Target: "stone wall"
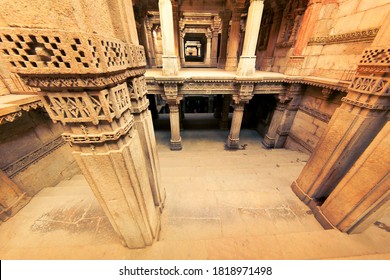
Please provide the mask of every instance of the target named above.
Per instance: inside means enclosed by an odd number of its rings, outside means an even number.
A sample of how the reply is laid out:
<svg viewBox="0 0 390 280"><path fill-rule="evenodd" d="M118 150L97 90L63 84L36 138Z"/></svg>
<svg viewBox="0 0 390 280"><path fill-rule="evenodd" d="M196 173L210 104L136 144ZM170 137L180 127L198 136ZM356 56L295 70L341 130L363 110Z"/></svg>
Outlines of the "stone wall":
<svg viewBox="0 0 390 280"><path fill-rule="evenodd" d="M287 149L298 150L306 153L311 154L325 130L328 122L336 109L341 103L341 99L345 94L334 92L328 97L323 94L320 88L308 86L303 96L297 113L287 139L285 146Z"/></svg>
<svg viewBox="0 0 390 280"><path fill-rule="evenodd" d="M351 79L359 61L360 56L364 49L370 46L390 10L390 1L386 0L380 0L376 1L368 0L337 0L333 1L322 1L318 18L312 16L311 21L307 22L308 25L314 24L314 28L307 45L299 56L294 56L294 47L278 48L275 49L272 71L284 73L291 75L317 76L341 80L349 80ZM307 30L301 26L301 30Z"/></svg>
<svg viewBox="0 0 390 280"><path fill-rule="evenodd" d="M43 111L30 111L23 113L22 117L18 118L13 123L6 123L0 126L0 168L25 192L30 196L36 195L42 188L54 186L62 180L70 177L80 172L71 154L70 147L66 145L61 137L64 128L59 124L53 124Z"/></svg>

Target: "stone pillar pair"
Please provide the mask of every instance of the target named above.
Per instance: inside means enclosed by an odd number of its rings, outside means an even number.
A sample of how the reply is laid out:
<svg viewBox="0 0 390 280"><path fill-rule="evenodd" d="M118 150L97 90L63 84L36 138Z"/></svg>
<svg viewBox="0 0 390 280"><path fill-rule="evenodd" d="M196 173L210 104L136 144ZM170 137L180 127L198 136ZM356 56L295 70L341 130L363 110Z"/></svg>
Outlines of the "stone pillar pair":
<svg viewBox="0 0 390 280"><path fill-rule="evenodd" d="M278 101L274 112L272 118L270 125L262 143L267 148L283 148L296 115L301 99L303 93L302 89L302 85L298 84L291 84L287 86L286 93L281 94L277 96Z"/></svg>
<svg viewBox="0 0 390 280"><path fill-rule="evenodd" d="M346 97L342 98L342 104L335 112L309 160L297 180L293 183L292 188L299 198L311 207L317 218L324 226L337 228L343 231L352 232L358 228L362 229L359 225L373 218L388 203L390 187L389 181L388 114L390 108L389 91L390 79L389 75L390 55L387 32L384 28L377 36L384 38L385 45L370 48L365 50L358 65L357 74L353 79Z"/></svg>
<svg viewBox="0 0 390 280"><path fill-rule="evenodd" d="M239 137L242 121L245 105L247 103L252 99L253 95L254 87L254 83L249 83L247 84L241 84L240 87L239 92L233 96L234 104L235 104L232 121L229 135L226 144L227 149L240 149L239 142Z"/></svg>

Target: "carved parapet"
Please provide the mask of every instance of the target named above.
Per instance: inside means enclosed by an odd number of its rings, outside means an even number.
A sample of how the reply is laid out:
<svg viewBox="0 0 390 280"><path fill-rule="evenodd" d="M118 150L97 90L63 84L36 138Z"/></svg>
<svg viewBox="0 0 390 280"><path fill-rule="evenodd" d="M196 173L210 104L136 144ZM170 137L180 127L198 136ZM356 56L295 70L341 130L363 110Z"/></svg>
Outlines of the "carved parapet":
<svg viewBox="0 0 390 280"><path fill-rule="evenodd" d="M233 95L233 99L235 104L244 104L249 102L252 98L254 94L254 84L252 83L248 84L241 84L240 87L239 91L234 94Z"/></svg>
<svg viewBox="0 0 390 280"><path fill-rule="evenodd" d="M144 67L146 64L145 54L142 46L128 44L116 39L80 32L68 32L60 30L34 29L12 28L0 28L0 52L7 60L11 71L21 74L38 74L42 75L53 74L97 74L120 71L130 68Z"/></svg>
<svg viewBox="0 0 390 280"><path fill-rule="evenodd" d="M341 100L346 104L370 110L376 110L385 111L390 109L389 97L390 95L390 80L389 76L390 62L390 48L367 48L364 52L358 66L357 73L353 78L351 83L348 89L349 91L348 95Z"/></svg>

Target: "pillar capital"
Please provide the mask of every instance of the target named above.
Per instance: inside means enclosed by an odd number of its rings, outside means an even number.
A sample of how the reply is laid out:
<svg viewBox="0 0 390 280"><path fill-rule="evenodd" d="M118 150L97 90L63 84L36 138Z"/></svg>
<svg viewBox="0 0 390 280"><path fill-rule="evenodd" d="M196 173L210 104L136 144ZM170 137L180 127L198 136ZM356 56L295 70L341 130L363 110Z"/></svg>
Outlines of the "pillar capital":
<svg viewBox="0 0 390 280"><path fill-rule="evenodd" d="M252 98L253 97L254 85L253 83L250 83L246 84L241 84L240 87L239 91L235 94L233 94L233 98L234 102L236 105L240 104L244 104L249 102Z"/></svg>
<svg viewBox="0 0 390 280"><path fill-rule="evenodd" d="M178 88L178 84L174 83L167 83L165 84L164 85L164 93L162 96L163 99L170 105L178 105L183 98L183 97L179 92Z"/></svg>

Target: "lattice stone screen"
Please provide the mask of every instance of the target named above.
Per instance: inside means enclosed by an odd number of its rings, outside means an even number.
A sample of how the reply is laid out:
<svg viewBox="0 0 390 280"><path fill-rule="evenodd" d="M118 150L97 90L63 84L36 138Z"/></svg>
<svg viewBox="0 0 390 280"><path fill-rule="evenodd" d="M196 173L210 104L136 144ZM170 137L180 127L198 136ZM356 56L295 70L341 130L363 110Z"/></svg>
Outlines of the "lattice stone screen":
<svg viewBox="0 0 390 280"><path fill-rule="evenodd" d="M23 74L95 74L118 71L130 68L144 67L146 63L144 50L142 46L128 44L116 39L90 34L79 32L54 31L38 29L8 28L0 28L0 52L7 58L11 71Z"/></svg>

